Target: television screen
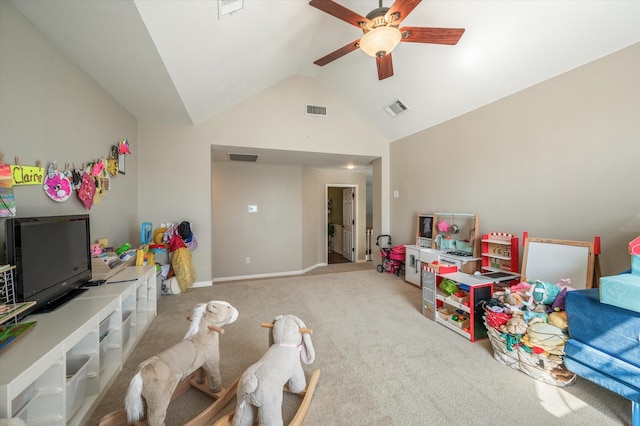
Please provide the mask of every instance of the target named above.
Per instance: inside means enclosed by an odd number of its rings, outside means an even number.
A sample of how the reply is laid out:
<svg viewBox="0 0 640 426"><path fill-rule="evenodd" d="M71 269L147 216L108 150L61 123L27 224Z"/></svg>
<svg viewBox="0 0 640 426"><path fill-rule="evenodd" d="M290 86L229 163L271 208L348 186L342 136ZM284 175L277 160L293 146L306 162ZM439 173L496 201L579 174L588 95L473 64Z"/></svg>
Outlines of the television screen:
<svg viewBox="0 0 640 426"><path fill-rule="evenodd" d="M433 215L418 215L418 237L432 239Z"/></svg>
<svg viewBox="0 0 640 426"><path fill-rule="evenodd" d="M91 280L90 231L89 215L73 215L69 216L18 218L7 219L5 223L5 238L8 263L16 266L14 279L17 301L36 301L35 310L50 310L56 307L58 302L63 303L70 297L76 295L76 289Z"/></svg>

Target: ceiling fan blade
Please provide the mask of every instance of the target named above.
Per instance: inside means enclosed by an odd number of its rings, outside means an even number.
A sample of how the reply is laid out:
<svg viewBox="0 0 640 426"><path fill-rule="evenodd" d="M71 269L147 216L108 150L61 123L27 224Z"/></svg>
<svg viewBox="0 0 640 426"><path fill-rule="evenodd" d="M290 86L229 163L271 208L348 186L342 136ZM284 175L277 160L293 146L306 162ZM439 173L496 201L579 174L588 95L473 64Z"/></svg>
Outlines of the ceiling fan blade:
<svg viewBox="0 0 640 426"><path fill-rule="evenodd" d="M323 66L359 48L359 39L346 45L313 62L315 65Z"/></svg>
<svg viewBox="0 0 640 426"><path fill-rule="evenodd" d="M361 29L360 23L365 23L370 21L368 19L331 0L311 0L308 4L314 7Z"/></svg>
<svg viewBox="0 0 640 426"><path fill-rule="evenodd" d="M413 10L422 0L396 0L387 12L386 15L387 18L396 12L399 16L399 19L394 22L395 25L397 25L409 15Z"/></svg>
<svg viewBox="0 0 640 426"><path fill-rule="evenodd" d="M411 27L404 27L399 29L402 34L401 42L410 42L425 43L440 44L453 45L457 44L464 32L464 29L446 28Z"/></svg>
<svg viewBox="0 0 640 426"><path fill-rule="evenodd" d="M387 78L393 76L393 69L391 52L381 57L376 57L376 62L379 81Z"/></svg>

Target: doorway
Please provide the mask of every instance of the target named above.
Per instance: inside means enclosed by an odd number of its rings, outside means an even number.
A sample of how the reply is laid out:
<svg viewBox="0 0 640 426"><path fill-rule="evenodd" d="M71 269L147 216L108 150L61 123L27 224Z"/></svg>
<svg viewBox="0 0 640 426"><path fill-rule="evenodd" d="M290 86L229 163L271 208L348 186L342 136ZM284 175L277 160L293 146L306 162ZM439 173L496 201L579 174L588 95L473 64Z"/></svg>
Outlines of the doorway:
<svg viewBox="0 0 640 426"><path fill-rule="evenodd" d="M345 263L356 262L356 257L357 227L355 222L356 214L356 185L327 185L326 193L327 205L326 226L327 224L327 264Z"/></svg>

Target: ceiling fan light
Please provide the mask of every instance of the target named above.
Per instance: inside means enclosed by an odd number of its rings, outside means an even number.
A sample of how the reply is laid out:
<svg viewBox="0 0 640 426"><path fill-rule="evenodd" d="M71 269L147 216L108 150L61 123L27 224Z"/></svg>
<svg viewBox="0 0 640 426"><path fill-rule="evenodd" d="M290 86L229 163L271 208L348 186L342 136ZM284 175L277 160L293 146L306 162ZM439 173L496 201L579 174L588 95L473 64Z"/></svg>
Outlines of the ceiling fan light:
<svg viewBox="0 0 640 426"><path fill-rule="evenodd" d="M375 28L365 34L360 40L360 47L364 52L373 57L381 57L391 52L400 42L402 36L400 31L394 27L384 26Z"/></svg>

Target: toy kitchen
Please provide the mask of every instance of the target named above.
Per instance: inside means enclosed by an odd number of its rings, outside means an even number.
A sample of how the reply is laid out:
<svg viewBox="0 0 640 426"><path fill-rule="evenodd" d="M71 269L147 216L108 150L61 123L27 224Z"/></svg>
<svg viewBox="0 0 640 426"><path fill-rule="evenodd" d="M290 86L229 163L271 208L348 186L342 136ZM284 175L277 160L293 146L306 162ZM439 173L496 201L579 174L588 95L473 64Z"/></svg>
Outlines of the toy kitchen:
<svg viewBox="0 0 640 426"><path fill-rule="evenodd" d="M455 213L434 213L432 221L431 249L436 250L439 256L438 260L440 263L445 262L457 266L458 270L465 273L471 274L480 269L480 263L481 259L480 252L479 215L475 214Z"/></svg>
<svg viewBox="0 0 640 426"><path fill-rule="evenodd" d="M420 287L421 283L421 276L420 272L421 264L427 264L435 262L455 265L459 271L468 274L477 274L481 271L483 277L489 279L495 283L512 280L519 275L508 271L496 271L492 268L482 266L483 258L481 236L479 230L479 215L464 213L428 213L417 215L416 232L416 245L406 245L405 276L405 281ZM517 259L517 251L513 257Z"/></svg>
<svg viewBox="0 0 640 426"><path fill-rule="evenodd" d="M418 214L416 228L416 245L406 245L405 277L406 281L417 286L421 286L420 269L420 263L444 262L457 266L458 270L465 273L471 274L480 269L480 251L479 216L475 214L453 213L431 213L427 214Z"/></svg>

